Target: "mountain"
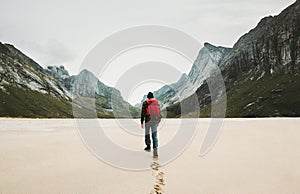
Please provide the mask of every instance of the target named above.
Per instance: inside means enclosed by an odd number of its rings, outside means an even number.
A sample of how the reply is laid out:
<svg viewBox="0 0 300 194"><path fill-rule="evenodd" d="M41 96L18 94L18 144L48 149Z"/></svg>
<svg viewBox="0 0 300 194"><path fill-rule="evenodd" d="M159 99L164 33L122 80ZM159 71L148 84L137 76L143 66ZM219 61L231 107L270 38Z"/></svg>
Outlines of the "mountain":
<svg viewBox="0 0 300 194"><path fill-rule="evenodd" d="M262 19L254 29L240 38L234 46L231 52L222 60L220 64L227 90L228 100L228 116L234 117L238 115L251 116L300 116L300 77L299 73L300 69L300 1L298 0L275 17L270 16Z"/></svg>
<svg viewBox="0 0 300 194"><path fill-rule="evenodd" d="M68 72L64 67L65 66L58 66L60 67L54 66L47 66L47 68L45 70L47 73L48 74L60 82L63 82L64 80L69 78L70 76Z"/></svg>
<svg viewBox="0 0 300 194"><path fill-rule="evenodd" d="M74 111L80 112L82 117L91 117L91 113L96 111L98 117L112 118L116 115L119 117L126 117L129 111L133 116L137 116L137 110L128 103L123 100L119 91L114 88L107 86L100 81L90 72L86 70L81 71L78 75L70 76L67 70L62 66L58 67L52 66L44 69L38 64L13 46L8 44L3 44L0 42L0 105L0 116L17 117L40 117L63 118L69 118L73 117ZM111 95L114 94L114 102L117 108L113 112Z"/></svg>
<svg viewBox="0 0 300 194"><path fill-rule="evenodd" d="M46 74L45 73L44 69L17 49L11 45L0 43L0 104L1 102L0 111L0 116L23 117L71 117L71 106L68 105L72 95L66 90L60 86L56 80Z"/></svg>
<svg viewBox="0 0 300 194"><path fill-rule="evenodd" d="M226 92L227 100L226 117L258 117L281 116L300 116L300 9L300 0L296 2L284 10L277 16L269 16L262 19L255 28L239 38L232 48L227 48L206 43L199 53L189 73L183 74L177 82L163 87L154 92L155 97L161 102L162 108L168 117L177 117L181 116L182 107L189 106L189 113L186 108L184 114L190 116L199 115L199 111L194 103L195 97L200 106L200 117L211 117L211 104L220 105L220 101L212 98L210 89L218 91L220 96ZM134 116L138 116L138 109L133 107L123 99L119 91L102 83L93 73L83 69L78 75L70 76L67 70L62 66L58 67L52 66L45 69L11 45L0 43L0 116L21 117L73 117L74 113L82 117L91 117L95 114L99 117L111 118L115 116L120 117L128 117L128 113ZM211 83L218 70L215 66L220 68L226 88L221 90L222 86L217 84L209 88L207 83Z"/></svg>
<svg viewBox="0 0 300 194"><path fill-rule="evenodd" d="M131 106L128 102L124 101L119 90L108 86L103 83L91 72L85 69L81 71L78 75L66 76L68 74L62 74L63 69L60 67L56 76L60 81L61 85L69 91L74 95L73 100L74 101L81 106L83 106L88 109L92 109L95 107L89 107L95 103L98 116L100 113L100 117L106 117L110 118L115 117L130 117L129 113L135 118L138 114L137 109ZM48 67L48 69L57 69L57 67ZM88 104L85 102L91 102ZM95 102L91 101L95 100Z"/></svg>
<svg viewBox="0 0 300 194"><path fill-rule="evenodd" d="M155 97L159 102L162 108L164 108L169 105L169 104L174 102L174 96L178 93L180 89L187 84L188 80L188 76L184 73L177 82L169 85L166 85L161 88L153 93ZM143 102L146 100L147 96L148 95L144 95L142 100L141 102L136 104L135 107L141 108Z"/></svg>
<svg viewBox="0 0 300 194"><path fill-rule="evenodd" d="M177 82L172 84L163 86L163 87L156 91L154 91L154 95L159 101L162 108L163 109L173 104L175 104L190 96L195 93L197 89L201 86L206 79L214 70L214 66L218 65L219 61L230 51L230 48L221 47L217 47L209 43L205 43L203 48L200 50L198 55L188 75L183 74ZM142 102L147 98L144 96L143 100L138 104L136 106L140 107Z"/></svg>
<svg viewBox="0 0 300 194"><path fill-rule="evenodd" d="M227 98L227 117L258 117L281 116L300 116L300 77L299 73L300 69L300 19L299 0L283 11L277 16L270 16L262 19L255 28L251 30L240 38L231 49L226 49L219 55L211 56L211 60L220 67L225 82ZM194 64L188 77L195 77L197 89L186 83L187 91L196 91L201 110L200 115L205 117L210 116L211 106L211 97L207 83L214 75L213 71L202 77L199 72L194 70L195 64ZM173 117L180 117L180 103L177 102L167 107L168 116ZM192 99L189 96L180 102L188 103ZM205 61L205 56L199 54L197 60ZM219 47L209 46L211 51ZM209 62L206 67L209 69ZM197 69L202 69L198 65Z"/></svg>

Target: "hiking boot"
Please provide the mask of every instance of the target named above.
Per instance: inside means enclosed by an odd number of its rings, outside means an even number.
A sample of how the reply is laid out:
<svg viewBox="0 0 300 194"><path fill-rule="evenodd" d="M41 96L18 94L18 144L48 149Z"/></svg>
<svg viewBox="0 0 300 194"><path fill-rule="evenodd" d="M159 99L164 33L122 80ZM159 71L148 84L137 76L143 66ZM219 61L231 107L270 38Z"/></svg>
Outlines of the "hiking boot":
<svg viewBox="0 0 300 194"><path fill-rule="evenodd" d="M153 158L158 158L158 153L157 148L154 148L153 151Z"/></svg>
<svg viewBox="0 0 300 194"><path fill-rule="evenodd" d="M151 151L151 147L149 146L148 146L144 148L145 151L150 152Z"/></svg>

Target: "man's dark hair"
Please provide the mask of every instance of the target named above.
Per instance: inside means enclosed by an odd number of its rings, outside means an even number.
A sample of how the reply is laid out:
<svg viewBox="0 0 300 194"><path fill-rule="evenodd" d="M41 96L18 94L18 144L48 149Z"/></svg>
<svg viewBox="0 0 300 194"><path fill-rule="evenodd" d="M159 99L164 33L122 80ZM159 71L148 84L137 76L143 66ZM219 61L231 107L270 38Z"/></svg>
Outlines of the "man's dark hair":
<svg viewBox="0 0 300 194"><path fill-rule="evenodd" d="M153 93L151 92L149 92L147 96L148 99L153 98L154 98Z"/></svg>

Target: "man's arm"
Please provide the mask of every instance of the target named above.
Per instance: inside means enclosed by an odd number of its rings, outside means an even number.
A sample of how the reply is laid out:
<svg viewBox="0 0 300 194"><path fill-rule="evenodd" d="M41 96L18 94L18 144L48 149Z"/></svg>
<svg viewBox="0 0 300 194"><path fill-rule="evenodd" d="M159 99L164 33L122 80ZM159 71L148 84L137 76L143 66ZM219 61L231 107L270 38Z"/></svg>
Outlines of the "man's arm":
<svg viewBox="0 0 300 194"><path fill-rule="evenodd" d="M141 116L141 126L143 129L143 124L145 119L146 113L146 104L144 103L146 103L145 101L142 105Z"/></svg>

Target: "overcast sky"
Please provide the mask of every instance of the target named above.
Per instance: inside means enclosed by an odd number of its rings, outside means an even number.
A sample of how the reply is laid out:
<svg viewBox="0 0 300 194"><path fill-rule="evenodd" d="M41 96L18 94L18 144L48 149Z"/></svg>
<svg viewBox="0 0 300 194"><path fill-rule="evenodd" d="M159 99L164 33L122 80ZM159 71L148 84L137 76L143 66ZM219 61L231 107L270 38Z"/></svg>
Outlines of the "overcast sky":
<svg viewBox="0 0 300 194"><path fill-rule="evenodd" d="M134 26L151 24L160 25L165 25L185 32L197 39L200 43L209 42L216 45L232 47L239 37L256 26L260 19L266 16L279 14L285 8L296 1L294 0L204 0L150 0L146 1L142 0L70 0L66 1L56 0L0 0L1 9L0 14L0 41L4 43L11 43L43 66L52 65L64 65L71 74L76 74L81 63L89 51L96 46L99 42L113 33ZM112 85L116 82L107 76L102 81L107 84ZM180 70L187 73L192 65L188 64Z"/></svg>

